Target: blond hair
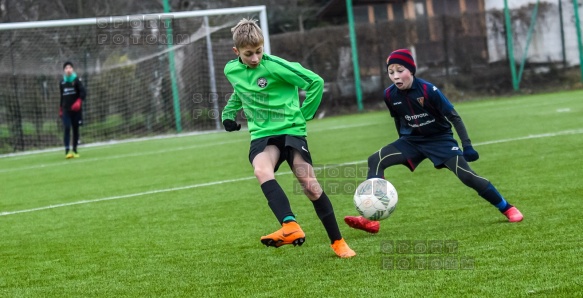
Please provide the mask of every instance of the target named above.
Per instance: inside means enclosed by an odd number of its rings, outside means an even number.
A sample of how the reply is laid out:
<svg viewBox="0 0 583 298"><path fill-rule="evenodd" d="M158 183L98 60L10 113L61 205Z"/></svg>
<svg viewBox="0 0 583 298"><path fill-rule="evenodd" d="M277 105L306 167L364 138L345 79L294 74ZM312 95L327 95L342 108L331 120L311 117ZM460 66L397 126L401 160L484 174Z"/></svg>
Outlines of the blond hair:
<svg viewBox="0 0 583 298"><path fill-rule="evenodd" d="M255 19L251 19L243 18L238 24L231 29L233 36L233 40L236 48L241 48L249 46L259 46L263 44L264 40L263 34L261 28L257 24Z"/></svg>

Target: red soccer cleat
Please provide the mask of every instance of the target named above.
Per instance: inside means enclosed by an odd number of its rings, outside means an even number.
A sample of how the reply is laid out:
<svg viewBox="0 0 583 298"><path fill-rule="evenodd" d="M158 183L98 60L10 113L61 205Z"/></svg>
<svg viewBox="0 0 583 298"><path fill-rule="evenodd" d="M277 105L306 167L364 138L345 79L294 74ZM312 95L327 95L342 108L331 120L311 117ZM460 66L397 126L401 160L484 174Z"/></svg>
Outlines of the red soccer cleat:
<svg viewBox="0 0 583 298"><path fill-rule="evenodd" d="M509 222L519 222L523 220L523 216L521 212L515 207L512 207L505 212L503 214L508 218Z"/></svg>
<svg viewBox="0 0 583 298"><path fill-rule="evenodd" d="M344 219L345 223L349 226L355 229L359 229L373 234L378 232L380 227L380 223L377 221L372 221L365 218L361 216L356 217L354 216L346 216Z"/></svg>

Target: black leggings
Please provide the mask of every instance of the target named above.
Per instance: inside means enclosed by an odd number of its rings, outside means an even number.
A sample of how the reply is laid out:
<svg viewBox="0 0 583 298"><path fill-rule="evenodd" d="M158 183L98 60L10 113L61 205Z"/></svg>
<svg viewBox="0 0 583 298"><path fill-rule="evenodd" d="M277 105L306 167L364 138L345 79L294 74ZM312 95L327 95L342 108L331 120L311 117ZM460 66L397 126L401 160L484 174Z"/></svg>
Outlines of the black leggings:
<svg viewBox="0 0 583 298"><path fill-rule="evenodd" d="M368 159L368 168L367 179L374 178L384 178L384 170L389 167L394 165L401 164L406 165L407 159L397 148L392 145L387 145L371 155Z"/></svg>
<svg viewBox="0 0 583 298"><path fill-rule="evenodd" d="M384 170L389 167L398 164L407 165L408 161L406 157L395 147L392 145L388 145L371 155L368 159L368 168L367 179L374 178L384 178ZM480 193L486 189L490 182L486 179L476 174L470 167L465 159L461 156L455 156L445 162L445 166L450 170L467 186L472 188Z"/></svg>
<svg viewBox="0 0 583 298"><path fill-rule="evenodd" d="M79 139L79 129L81 118L81 112L64 112L62 118L63 123L64 127L64 144L66 149L70 149L70 132L72 127L73 135L73 139L72 146L74 151L76 152Z"/></svg>
<svg viewBox="0 0 583 298"><path fill-rule="evenodd" d="M472 170L463 156L455 156L450 159L445 163L446 167L450 170L467 186L472 188L478 192L479 194L487 188L490 183L487 179L478 175Z"/></svg>

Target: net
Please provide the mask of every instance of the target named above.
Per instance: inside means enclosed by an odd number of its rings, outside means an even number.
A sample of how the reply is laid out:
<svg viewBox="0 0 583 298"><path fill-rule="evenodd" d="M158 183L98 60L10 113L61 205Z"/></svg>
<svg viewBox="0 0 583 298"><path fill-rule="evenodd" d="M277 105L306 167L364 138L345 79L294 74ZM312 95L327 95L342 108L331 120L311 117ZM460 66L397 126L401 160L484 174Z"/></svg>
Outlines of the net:
<svg viewBox="0 0 583 298"><path fill-rule="evenodd" d="M265 6L254 7L169 14L125 16L29 23L19 23L24 28L0 30L2 45L0 49L0 153L63 146L62 125L58 115L60 98L59 87L65 61L73 61L75 70L87 89L87 97L83 107L83 124L80 143L89 143L194 131L220 129L220 111L232 89L222 74L223 66L234 57L230 29L243 17L261 19L261 27L266 27ZM264 28L267 52L269 37Z"/></svg>

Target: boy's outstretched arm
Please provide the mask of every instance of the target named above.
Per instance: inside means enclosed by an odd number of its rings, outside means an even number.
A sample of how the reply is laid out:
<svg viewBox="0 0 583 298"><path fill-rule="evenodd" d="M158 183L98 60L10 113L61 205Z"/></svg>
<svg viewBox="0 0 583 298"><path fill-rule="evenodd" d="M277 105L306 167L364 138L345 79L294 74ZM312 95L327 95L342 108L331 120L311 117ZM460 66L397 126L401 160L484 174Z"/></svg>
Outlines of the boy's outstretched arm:
<svg viewBox="0 0 583 298"><path fill-rule="evenodd" d="M463 121L455 109L453 109L445 115L447 119L451 122L455 129L462 144L464 157L466 161L471 162L477 160L479 156L478 152L474 150L470 139Z"/></svg>
<svg viewBox="0 0 583 298"><path fill-rule="evenodd" d="M300 109L304 117L307 121L313 119L314 116L321 102L323 93L324 82L322 78L318 76L314 78L312 83L305 89L301 88L306 91L306 97Z"/></svg>
<svg viewBox="0 0 583 298"><path fill-rule="evenodd" d="M235 92L234 92L229 99L223 111L221 116L223 125L224 125L226 131L231 131L240 130L242 124L237 124L235 120L237 112L242 108L242 104L240 99Z"/></svg>
<svg viewBox="0 0 583 298"><path fill-rule="evenodd" d="M300 109L306 121L311 120L314 116L321 102L323 93L324 81L319 75L305 68L298 63L286 61L282 59L272 58L280 66L278 75L285 81L305 91L306 91L306 97Z"/></svg>
<svg viewBox="0 0 583 298"><path fill-rule="evenodd" d="M434 86L428 90L429 99L435 107L439 110L454 127L462 144L463 150L463 155L464 159L468 162L473 162L479 158L478 152L473 149L471 141L469 137L465 126L461 118L453 106L440 90Z"/></svg>

